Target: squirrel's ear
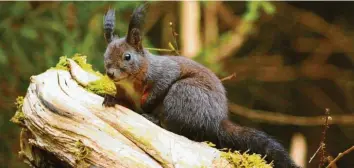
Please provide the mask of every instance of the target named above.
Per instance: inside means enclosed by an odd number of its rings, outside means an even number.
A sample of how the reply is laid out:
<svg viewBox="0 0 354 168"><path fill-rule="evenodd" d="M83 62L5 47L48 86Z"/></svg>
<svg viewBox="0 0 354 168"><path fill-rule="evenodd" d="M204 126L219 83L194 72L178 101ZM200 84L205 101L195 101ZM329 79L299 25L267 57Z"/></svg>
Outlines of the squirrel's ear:
<svg viewBox="0 0 354 168"><path fill-rule="evenodd" d="M139 51L139 52L143 50L142 41L142 36L140 30L136 28L133 28L128 34L127 38L127 42L132 46L138 51Z"/></svg>
<svg viewBox="0 0 354 168"><path fill-rule="evenodd" d="M142 37L145 15L146 8L148 7L148 3L144 3L144 4L135 9L133 13L129 24L128 33L126 39L129 44L133 46L136 50L141 51L142 51L143 47L142 46Z"/></svg>
<svg viewBox="0 0 354 168"><path fill-rule="evenodd" d="M115 9L109 9L107 13L104 16L103 22L104 28L104 36L107 43L110 43L114 38L113 31L114 33L115 21Z"/></svg>

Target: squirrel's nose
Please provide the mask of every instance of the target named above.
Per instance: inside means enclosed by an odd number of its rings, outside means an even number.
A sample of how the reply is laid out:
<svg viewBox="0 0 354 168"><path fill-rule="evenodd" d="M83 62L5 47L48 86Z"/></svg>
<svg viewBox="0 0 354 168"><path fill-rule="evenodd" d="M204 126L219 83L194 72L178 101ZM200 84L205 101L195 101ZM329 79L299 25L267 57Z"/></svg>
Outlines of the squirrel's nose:
<svg viewBox="0 0 354 168"><path fill-rule="evenodd" d="M112 79L114 76L114 72L107 72L107 76Z"/></svg>

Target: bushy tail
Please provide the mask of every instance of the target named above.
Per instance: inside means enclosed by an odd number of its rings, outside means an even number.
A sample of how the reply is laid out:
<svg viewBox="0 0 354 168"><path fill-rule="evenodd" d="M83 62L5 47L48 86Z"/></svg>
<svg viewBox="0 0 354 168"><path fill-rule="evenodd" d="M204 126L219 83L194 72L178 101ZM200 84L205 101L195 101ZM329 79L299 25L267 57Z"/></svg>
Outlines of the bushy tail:
<svg viewBox="0 0 354 168"><path fill-rule="evenodd" d="M240 126L233 123L229 120L223 120L220 126L221 128L219 138L220 147L225 148L230 148L233 150L237 150L243 152L249 150L249 153L255 153L263 155L261 156L266 156L265 160L269 162L273 161L275 168L299 168L292 160L288 154L288 152L284 149L282 145L275 140L270 137L263 132L250 128Z"/></svg>

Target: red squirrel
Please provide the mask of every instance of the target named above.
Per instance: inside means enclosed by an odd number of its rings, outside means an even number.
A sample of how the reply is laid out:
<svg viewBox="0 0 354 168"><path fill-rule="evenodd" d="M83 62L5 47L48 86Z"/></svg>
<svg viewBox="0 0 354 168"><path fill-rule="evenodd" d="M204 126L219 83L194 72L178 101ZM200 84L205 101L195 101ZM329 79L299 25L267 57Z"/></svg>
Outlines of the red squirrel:
<svg viewBox="0 0 354 168"><path fill-rule="evenodd" d="M213 72L202 65L192 60L182 56L166 56L154 55L144 48L142 44L142 31L147 3L135 9L131 17L128 29L127 35L120 38L113 34L115 22L115 12L112 8L104 15L104 36L108 44L107 48L104 54L104 63L107 76L117 83L123 80L129 80L133 82L135 88L143 93L141 100L141 107L144 117L170 131L198 142L205 141L213 142L219 148L227 148L244 152L249 150L249 153L256 153L266 156L266 160L269 162L273 161L276 168L293 168L297 167L281 144L264 133L255 129L240 126L233 123L228 119L228 107L227 103L226 92L220 80ZM115 104L120 104L132 109L136 109L134 103L125 92L124 89L117 84L117 95L114 97L105 95L104 106L111 106Z"/></svg>

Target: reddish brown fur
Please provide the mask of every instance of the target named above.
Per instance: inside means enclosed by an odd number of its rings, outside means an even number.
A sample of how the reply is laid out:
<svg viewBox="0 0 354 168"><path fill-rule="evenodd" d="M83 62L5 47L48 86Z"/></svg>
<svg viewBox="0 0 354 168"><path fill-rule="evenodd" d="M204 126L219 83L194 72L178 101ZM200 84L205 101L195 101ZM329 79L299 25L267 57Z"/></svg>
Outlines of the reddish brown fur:
<svg viewBox="0 0 354 168"><path fill-rule="evenodd" d="M146 75L147 77L148 63L146 59L145 59L142 64L139 71L134 77L132 80L133 82L134 88L137 92L142 93L143 93L144 89L143 91L145 85L146 85L144 81L145 81Z"/></svg>

